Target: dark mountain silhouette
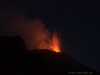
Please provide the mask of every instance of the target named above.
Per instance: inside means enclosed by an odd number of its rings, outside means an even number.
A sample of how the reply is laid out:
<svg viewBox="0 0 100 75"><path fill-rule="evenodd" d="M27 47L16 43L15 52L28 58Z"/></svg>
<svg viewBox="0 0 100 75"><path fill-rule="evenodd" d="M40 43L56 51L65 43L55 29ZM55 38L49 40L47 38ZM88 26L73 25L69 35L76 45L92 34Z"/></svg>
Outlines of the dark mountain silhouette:
<svg viewBox="0 0 100 75"><path fill-rule="evenodd" d="M23 40L18 36L10 37L4 36L0 36L0 63L1 73L0 71L1 74L0 75L9 75L7 74L12 75L21 75L20 66L19 67L20 63L21 57L23 54L26 54L27 49L25 44Z"/></svg>
<svg viewBox="0 0 100 75"><path fill-rule="evenodd" d="M80 64L70 57L65 53L64 52L60 52L60 53L52 51L45 49L39 49L31 50L27 50L25 43L19 36L11 37L3 36L5 37L0 36L0 65L1 70L0 75L9 75L7 74L12 75L58 75L75 74L100 74L100 73L96 72L96 71L89 68Z"/></svg>

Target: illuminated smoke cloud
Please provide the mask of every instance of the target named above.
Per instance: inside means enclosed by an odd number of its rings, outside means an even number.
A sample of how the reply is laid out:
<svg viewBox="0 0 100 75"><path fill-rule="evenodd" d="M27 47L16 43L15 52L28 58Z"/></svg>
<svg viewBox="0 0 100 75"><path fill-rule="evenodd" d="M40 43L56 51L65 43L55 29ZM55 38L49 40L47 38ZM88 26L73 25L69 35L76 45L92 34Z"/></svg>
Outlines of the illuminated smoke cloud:
<svg viewBox="0 0 100 75"><path fill-rule="evenodd" d="M39 48L43 49L44 48L49 49L49 45L48 45L50 41L50 33L45 27L41 20L37 18L36 19L32 19L25 17L25 13L20 11L21 10L17 9L16 10L10 7L6 7L4 10L4 8L0 10L2 10L0 13L0 29L2 33L8 36L13 36L18 35L23 38L24 42L25 40L26 45L29 50Z"/></svg>

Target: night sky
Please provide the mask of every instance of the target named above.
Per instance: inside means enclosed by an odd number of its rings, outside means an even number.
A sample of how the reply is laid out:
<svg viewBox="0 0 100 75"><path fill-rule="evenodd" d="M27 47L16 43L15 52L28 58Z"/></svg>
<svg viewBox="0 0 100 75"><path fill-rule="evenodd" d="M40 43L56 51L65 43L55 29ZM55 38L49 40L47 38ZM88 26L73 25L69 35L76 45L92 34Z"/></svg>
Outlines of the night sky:
<svg viewBox="0 0 100 75"><path fill-rule="evenodd" d="M100 10L99 6L100 6L99 2L95 2L91 0L87 1L74 0L69 2L67 1L68 2L62 1L64 2L56 1L34 1L30 0L26 2L22 1L18 2L6 2L3 4L1 4L1 8L9 6L15 8L13 9L17 9L17 8L25 12L27 17L32 19L36 18L40 18L45 25L46 28L49 29L50 32L56 31L60 33L60 36L62 41L61 46L61 50L65 52L70 56L80 63L88 67L100 72ZM3 35L2 31L1 33L0 31L0 35Z"/></svg>

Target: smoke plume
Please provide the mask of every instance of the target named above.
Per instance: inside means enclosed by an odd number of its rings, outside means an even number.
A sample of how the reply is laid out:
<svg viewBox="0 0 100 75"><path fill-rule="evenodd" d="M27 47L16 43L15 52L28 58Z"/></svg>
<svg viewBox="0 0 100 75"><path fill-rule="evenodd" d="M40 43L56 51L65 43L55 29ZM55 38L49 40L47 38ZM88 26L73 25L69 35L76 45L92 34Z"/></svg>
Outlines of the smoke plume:
<svg viewBox="0 0 100 75"><path fill-rule="evenodd" d="M18 9L14 9L10 7L6 7L4 10L4 7L0 13L0 31L4 34L8 36L13 36L18 35L23 38L24 42L25 40L26 45L29 50L39 48L44 49L44 48L48 49L49 47L48 43L50 42L50 33L45 27L41 20L39 18L33 19L28 18L26 17L24 12L22 12Z"/></svg>

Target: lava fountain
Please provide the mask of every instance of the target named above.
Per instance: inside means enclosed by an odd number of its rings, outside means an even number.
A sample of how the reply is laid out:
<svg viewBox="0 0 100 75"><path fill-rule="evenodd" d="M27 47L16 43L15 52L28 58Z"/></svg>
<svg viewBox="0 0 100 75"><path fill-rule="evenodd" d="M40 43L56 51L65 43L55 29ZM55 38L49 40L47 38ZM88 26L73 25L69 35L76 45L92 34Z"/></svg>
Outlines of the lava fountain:
<svg viewBox="0 0 100 75"><path fill-rule="evenodd" d="M54 32L53 36L52 37L51 41L49 45L52 50L56 52L60 52L60 40L58 35L57 32Z"/></svg>

